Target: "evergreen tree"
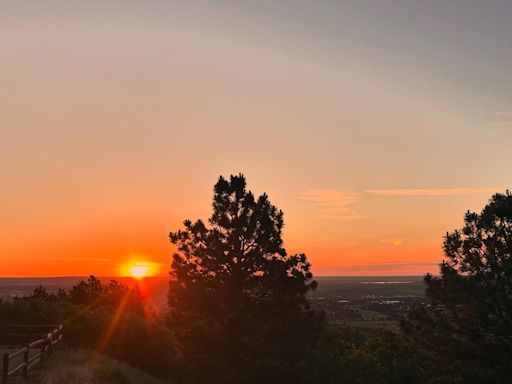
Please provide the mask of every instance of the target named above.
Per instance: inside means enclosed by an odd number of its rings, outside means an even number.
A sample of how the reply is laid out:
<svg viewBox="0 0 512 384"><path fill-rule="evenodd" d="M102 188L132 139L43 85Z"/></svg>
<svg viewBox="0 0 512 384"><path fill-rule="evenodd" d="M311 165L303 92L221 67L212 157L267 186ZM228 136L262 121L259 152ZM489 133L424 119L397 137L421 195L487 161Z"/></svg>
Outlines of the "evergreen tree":
<svg viewBox="0 0 512 384"><path fill-rule="evenodd" d="M452 370L466 382L485 383L499 383L512 378L512 290L512 194L508 191L504 194L495 194L480 214L468 211L465 216L463 228L447 234L444 243L444 249L447 259L440 264L440 277L427 275L425 279L428 304L417 309L402 323L406 332L442 370Z"/></svg>
<svg viewBox="0 0 512 384"><path fill-rule="evenodd" d="M208 226L201 219L193 223L188 220L184 222L185 229L170 233L170 239L178 251L173 257L170 286L168 299L171 312L170 321L182 345L182 352L186 361L201 362L200 367L193 365L198 381L209 382L237 382L261 380L278 383L280 374L289 376L303 349L321 322L318 316L309 308L306 293L317 286L313 280L310 265L304 254L289 255L284 248L282 239L283 213L271 204L266 193L256 198L246 187L246 180L242 174L226 180L221 176L214 187L213 210Z"/></svg>

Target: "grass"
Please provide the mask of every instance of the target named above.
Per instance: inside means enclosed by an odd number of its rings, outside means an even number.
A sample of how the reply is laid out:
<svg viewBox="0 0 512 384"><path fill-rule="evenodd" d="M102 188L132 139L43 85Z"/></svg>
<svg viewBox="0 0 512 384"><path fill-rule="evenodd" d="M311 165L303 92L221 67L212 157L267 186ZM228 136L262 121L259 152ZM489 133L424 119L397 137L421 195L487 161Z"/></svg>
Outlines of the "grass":
<svg viewBox="0 0 512 384"><path fill-rule="evenodd" d="M104 355L84 350L66 348L62 348L57 351L47 360L30 371L26 381L12 380L12 384L22 382L28 384L170 384L170 383L160 379L155 378L140 371L126 364L108 357Z"/></svg>

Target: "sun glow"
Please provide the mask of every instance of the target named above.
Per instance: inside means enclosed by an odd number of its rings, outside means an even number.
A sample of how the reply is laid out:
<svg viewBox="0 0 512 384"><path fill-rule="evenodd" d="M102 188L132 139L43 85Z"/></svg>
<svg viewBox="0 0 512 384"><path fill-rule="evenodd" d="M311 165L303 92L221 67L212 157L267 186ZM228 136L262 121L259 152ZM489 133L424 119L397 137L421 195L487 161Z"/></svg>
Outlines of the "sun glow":
<svg viewBox="0 0 512 384"><path fill-rule="evenodd" d="M120 266L119 270L121 276L128 276L138 280L140 280L146 277L153 276L157 273L157 264L151 262L136 260L131 260Z"/></svg>
<svg viewBox="0 0 512 384"><path fill-rule="evenodd" d="M147 276L149 271L149 266L144 264L135 264L137 265L133 265L130 269L130 272L131 276L137 279L141 279Z"/></svg>

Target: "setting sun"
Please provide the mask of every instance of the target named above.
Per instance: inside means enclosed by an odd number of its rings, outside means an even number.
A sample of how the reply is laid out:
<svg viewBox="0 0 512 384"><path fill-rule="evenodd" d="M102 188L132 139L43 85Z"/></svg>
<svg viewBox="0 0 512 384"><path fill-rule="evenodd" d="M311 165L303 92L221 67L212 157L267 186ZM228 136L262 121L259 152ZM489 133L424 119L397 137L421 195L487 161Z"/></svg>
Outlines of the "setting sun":
<svg viewBox="0 0 512 384"><path fill-rule="evenodd" d="M145 264L135 264L137 265L133 265L130 269L130 272L131 276L137 279L141 279L147 276L149 271L149 266Z"/></svg>
<svg viewBox="0 0 512 384"><path fill-rule="evenodd" d="M158 272L158 264L156 263L143 260L132 259L127 261L119 266L118 272L120 276L126 276L134 278L139 280L151 276L155 276Z"/></svg>

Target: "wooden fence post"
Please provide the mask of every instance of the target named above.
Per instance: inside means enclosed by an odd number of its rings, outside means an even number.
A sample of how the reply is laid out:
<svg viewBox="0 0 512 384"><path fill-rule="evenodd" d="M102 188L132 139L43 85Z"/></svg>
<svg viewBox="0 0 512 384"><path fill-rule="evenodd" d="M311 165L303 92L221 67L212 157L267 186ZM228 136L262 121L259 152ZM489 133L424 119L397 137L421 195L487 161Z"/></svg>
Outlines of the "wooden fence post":
<svg viewBox="0 0 512 384"><path fill-rule="evenodd" d="M46 338L42 338L34 341L26 345L27 346L12 353L3 353L1 364L2 371L1 373L0 384L7 384L10 371L13 374L17 373L21 371L21 375L23 378L27 378L28 372L32 367L38 358L39 362L43 361L48 355L52 354L54 345L60 341L62 337L62 332L63 326L59 325L56 329L46 335ZM20 356L22 359L22 363L17 365L12 371L8 370L12 359L18 361ZM31 349L40 350L39 354L34 354L31 358L30 353ZM48 327L46 326L38 326L41 327Z"/></svg>
<svg viewBox="0 0 512 384"><path fill-rule="evenodd" d="M48 340L46 338L46 341L41 345L39 361L40 363L44 360L46 352Z"/></svg>
<svg viewBox="0 0 512 384"><path fill-rule="evenodd" d="M23 356L23 361L25 365L24 366L22 370L22 377L25 378L27 377L28 373L28 367L30 351L30 347L28 344L27 346Z"/></svg>
<svg viewBox="0 0 512 384"><path fill-rule="evenodd" d="M2 364L2 384L7 384L8 375L9 367L9 355L8 353L4 353L3 355Z"/></svg>
<svg viewBox="0 0 512 384"><path fill-rule="evenodd" d="M53 333L48 333L47 337L48 339L48 344L49 348L48 355L51 355L53 351L52 334Z"/></svg>

